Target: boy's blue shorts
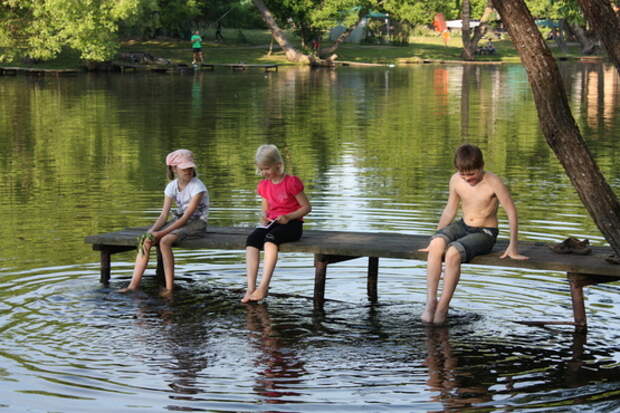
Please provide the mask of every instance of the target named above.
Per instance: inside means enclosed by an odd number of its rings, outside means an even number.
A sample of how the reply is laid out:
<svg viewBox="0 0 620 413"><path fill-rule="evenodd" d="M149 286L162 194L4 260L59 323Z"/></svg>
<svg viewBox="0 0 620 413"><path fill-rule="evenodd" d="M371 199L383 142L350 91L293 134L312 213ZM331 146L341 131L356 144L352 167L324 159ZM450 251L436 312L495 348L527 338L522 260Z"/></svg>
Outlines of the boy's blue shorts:
<svg viewBox="0 0 620 413"><path fill-rule="evenodd" d="M476 256L486 254L491 252L496 241L499 232L498 228L488 227L473 227L466 225L462 218L437 231L431 238L431 240L435 238L440 237L446 240L449 246L453 246L459 251L461 258L461 262L468 262Z"/></svg>

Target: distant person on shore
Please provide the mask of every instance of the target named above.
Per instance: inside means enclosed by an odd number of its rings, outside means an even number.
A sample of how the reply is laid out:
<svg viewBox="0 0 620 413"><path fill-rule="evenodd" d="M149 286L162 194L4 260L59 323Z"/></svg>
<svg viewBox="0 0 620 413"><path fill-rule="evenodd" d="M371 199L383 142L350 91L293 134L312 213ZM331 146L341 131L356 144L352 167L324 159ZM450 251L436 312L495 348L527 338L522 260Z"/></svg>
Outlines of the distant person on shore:
<svg viewBox="0 0 620 413"><path fill-rule="evenodd" d="M174 243L185 239L204 236L207 226L207 217L209 206L209 198L207 188L197 176L196 169L192 152L186 149L179 149L167 155L166 159L168 183L164 191L164 201L161 213L149 230L142 236L138 246L138 252L132 278L129 286L118 291L123 292L138 290L141 279L148 264L151 247L158 243L162 255L165 275L165 288L162 292L161 296L170 296L173 290L174 272L174 259L172 249ZM177 209L173 211L173 219L168 222L168 216L171 211L173 202L176 202Z"/></svg>
<svg viewBox="0 0 620 413"><path fill-rule="evenodd" d="M223 41L225 40L222 33L222 25L221 21L218 21L216 28L215 37L216 41Z"/></svg>
<svg viewBox="0 0 620 413"><path fill-rule="evenodd" d="M202 39L198 30L196 30L192 36L190 41L192 45L193 55L192 65L202 64L203 60L202 45Z"/></svg>
<svg viewBox="0 0 620 413"><path fill-rule="evenodd" d="M241 302L259 301L267 296L271 278L277 262L279 245L283 243L296 241L301 238L303 230L303 217L311 211L311 206L304 192L304 185L298 177L286 174L282 157L277 147L273 145L263 145L258 148L255 158L257 171L265 178L258 183L257 192L262 198L262 204L260 222L256 229L248 237L246 243L246 260L247 290ZM260 285L256 287L257 277L260 260L260 252L264 249L263 273Z"/></svg>
<svg viewBox="0 0 620 413"><path fill-rule="evenodd" d="M450 302L460 277L461 263L469 261L476 256L491 252L498 234L498 204L502 205L507 215L510 229L510 240L507 248L500 257L522 260L529 258L518 253L518 222L517 211L509 192L499 177L483 169L484 163L482 152L476 145L464 144L457 149L454 156L454 165L457 171L450 179L448 200L440 218L437 229L428 246L420 251L428 252L427 265L427 292L426 305L421 318L424 323L443 324L447 317ZM437 298L437 291L442 269L442 260L445 256L445 263L443 288L439 302ZM453 222L460 204L462 208L463 218Z"/></svg>

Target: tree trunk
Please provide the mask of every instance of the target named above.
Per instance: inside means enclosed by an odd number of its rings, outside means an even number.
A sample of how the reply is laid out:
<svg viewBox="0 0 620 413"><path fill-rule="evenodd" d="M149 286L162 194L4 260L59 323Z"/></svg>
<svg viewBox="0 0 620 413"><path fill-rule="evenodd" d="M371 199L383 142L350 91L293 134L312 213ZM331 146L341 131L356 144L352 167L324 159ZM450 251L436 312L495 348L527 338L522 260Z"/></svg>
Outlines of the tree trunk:
<svg viewBox="0 0 620 413"><path fill-rule="evenodd" d="M578 0L586 18L601 40L606 49L610 59L615 66L620 75L620 19L615 13L609 0Z"/></svg>
<svg viewBox="0 0 620 413"><path fill-rule="evenodd" d="M362 7L359 12L357 21L353 25L349 27L342 33L338 37L333 44L329 47L320 49L319 53L319 57L331 56L337 49L350 35L355 29L361 21L368 13L369 9L364 7Z"/></svg>
<svg viewBox="0 0 620 413"><path fill-rule="evenodd" d="M568 101L557 65L523 0L493 0L494 5L500 16L520 56L528 75L538 113L539 121L545 138L561 163L590 215L617 255L620 256L620 203L599 169L586 146L569 108Z"/></svg>
<svg viewBox="0 0 620 413"><path fill-rule="evenodd" d="M263 2L263 0L252 0L259 11L263 19L272 32L272 37L279 45L285 53L288 60L292 62L316 66L333 66L333 61L330 59L322 60L314 56L303 54L295 49L286 38L283 32L279 27L273 15Z"/></svg>
<svg viewBox="0 0 620 413"><path fill-rule="evenodd" d="M595 44L593 40L588 37L585 31L582 27L577 24L569 24L570 29L575 36L579 42L581 46L581 50L584 55L589 55L593 53L595 48Z"/></svg>
<svg viewBox="0 0 620 413"><path fill-rule="evenodd" d="M480 20L480 24L473 30L473 35L470 35L471 31L469 26L470 20L470 5L468 0L463 0L462 5L462 24L463 22L462 35L463 48L462 57L466 60L475 60L475 52L479 42L488 30L488 22L493 12L491 1L488 1L483 15Z"/></svg>
<svg viewBox="0 0 620 413"><path fill-rule="evenodd" d="M471 12L469 0L462 0L461 16L462 22L462 29L461 29L463 48L462 57L466 60L475 60L475 46L472 45L470 33L470 12Z"/></svg>

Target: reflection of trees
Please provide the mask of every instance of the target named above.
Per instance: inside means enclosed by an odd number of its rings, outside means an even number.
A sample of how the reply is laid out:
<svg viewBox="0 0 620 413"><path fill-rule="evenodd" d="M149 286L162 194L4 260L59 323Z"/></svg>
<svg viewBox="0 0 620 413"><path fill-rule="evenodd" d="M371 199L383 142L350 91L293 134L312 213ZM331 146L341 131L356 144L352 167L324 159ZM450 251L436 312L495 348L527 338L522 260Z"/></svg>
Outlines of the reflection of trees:
<svg viewBox="0 0 620 413"><path fill-rule="evenodd" d="M286 396L300 396L300 393L288 389L303 382L301 378L306 372L303 361L298 358L290 346L286 345L285 340L290 339L292 333L283 331L279 325L273 323L265 304L260 303L246 306L246 326L252 333L254 343L261 352L255 362L261 369L256 379L255 392L264 397L264 403L274 404L287 403Z"/></svg>
<svg viewBox="0 0 620 413"><path fill-rule="evenodd" d="M384 203L373 199L430 200L429 211L439 210L446 197L446 184L452 170L452 150L465 138L483 147L488 168L506 178L518 203L536 205L552 196L557 209L573 210L577 198L573 189L538 130L538 121L523 69L516 65L480 66L422 65L404 69L285 69L275 73L226 73L218 71L189 76L83 76L61 79L6 78L0 84L0 170L5 199L0 208L5 221L3 233L5 240L26 236L41 246L49 242L41 229L56 231L68 248L63 258L73 261L83 259L83 235L126 226L148 224L157 213L165 180L163 162L166 152L184 146L196 152L201 177L207 183L216 209L241 211L233 215L222 213L217 222L222 225L254 222L257 207L253 158L256 146L269 140L282 147L292 172L301 176L315 201L328 197L333 166L351 159L347 169L360 192L370 194L370 208ZM618 77L602 66L564 65L563 76L586 137L593 136L589 146L604 173L611 179L620 179L620 158L613 134L603 132L620 128L620 117L612 115L617 111ZM19 254L28 260L28 255L58 260L51 248L25 249ZM524 211L523 222L544 217L544 210ZM574 219L595 230L588 217Z"/></svg>

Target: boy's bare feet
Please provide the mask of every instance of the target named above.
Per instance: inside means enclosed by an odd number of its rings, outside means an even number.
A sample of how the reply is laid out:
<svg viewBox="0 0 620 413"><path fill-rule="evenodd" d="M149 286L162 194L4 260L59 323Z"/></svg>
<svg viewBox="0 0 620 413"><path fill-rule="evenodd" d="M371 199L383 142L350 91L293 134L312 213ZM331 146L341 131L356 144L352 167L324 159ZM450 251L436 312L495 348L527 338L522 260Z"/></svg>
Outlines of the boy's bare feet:
<svg viewBox="0 0 620 413"><path fill-rule="evenodd" d="M259 288L252 293L249 298L249 301L259 301L263 299L267 296L268 290L269 289L264 289L259 287Z"/></svg>
<svg viewBox="0 0 620 413"><path fill-rule="evenodd" d="M241 299L241 303L248 303L250 300L251 302L251 295L253 294L254 290L250 291L249 289L245 294L243 298Z"/></svg>
<svg viewBox="0 0 620 413"><path fill-rule="evenodd" d="M424 310L421 316L421 320L425 323L429 324L433 323L434 316L437 304L437 300L433 300L427 300L427 302Z"/></svg>
<svg viewBox="0 0 620 413"><path fill-rule="evenodd" d="M163 298L171 298L173 295L173 291L172 289L162 288L159 293L159 295Z"/></svg>
<svg viewBox="0 0 620 413"><path fill-rule="evenodd" d="M117 292L122 293L124 293L133 292L137 290L136 288L127 287L125 288L124 288L117 290Z"/></svg>

